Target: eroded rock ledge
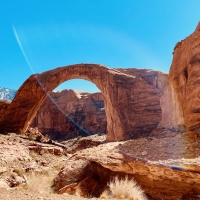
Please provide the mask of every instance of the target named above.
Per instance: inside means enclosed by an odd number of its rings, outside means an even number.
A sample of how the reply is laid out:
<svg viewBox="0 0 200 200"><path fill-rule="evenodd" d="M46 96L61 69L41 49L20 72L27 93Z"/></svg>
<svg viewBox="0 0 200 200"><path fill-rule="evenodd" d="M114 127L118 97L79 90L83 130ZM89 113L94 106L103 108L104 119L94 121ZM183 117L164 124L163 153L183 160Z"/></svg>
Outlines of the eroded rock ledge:
<svg viewBox="0 0 200 200"><path fill-rule="evenodd" d="M90 194L97 197L100 195L97 191L106 189L107 183L116 176L122 177L129 176L129 178L134 178L139 184L148 196L157 199L188 199L192 198L197 199L200 192L200 170L199 159L193 153L194 159L170 159L166 160L162 157L158 161L158 156L155 161L151 161L149 153L150 148L148 146L147 154L145 154L146 160L141 157L143 156L138 157L134 155L134 151L128 153L125 148L127 146L125 142L116 142L103 144L96 147L90 148L77 152L67 161L65 166L63 167L55 180L54 185L60 193L76 194L78 190L80 195L86 197ZM158 140L162 141L162 139L157 139L155 138L150 140L158 144L151 147L159 151L159 147ZM182 138L182 140L186 140L185 136L177 134L177 136L174 136L174 140ZM145 146L141 146L141 150L137 150L137 153L143 154ZM129 141L129 148L131 143L135 145L134 141ZM171 138L166 136L166 140L169 142ZM166 148L163 152L167 151L167 146ZM157 151L157 156L160 154Z"/></svg>

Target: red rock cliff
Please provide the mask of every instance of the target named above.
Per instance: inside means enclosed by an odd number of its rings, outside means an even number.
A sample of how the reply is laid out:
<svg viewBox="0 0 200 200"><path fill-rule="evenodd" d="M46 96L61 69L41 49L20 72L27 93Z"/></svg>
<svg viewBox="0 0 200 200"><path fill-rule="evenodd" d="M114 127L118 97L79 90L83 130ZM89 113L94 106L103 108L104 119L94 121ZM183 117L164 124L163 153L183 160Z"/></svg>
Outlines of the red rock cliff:
<svg viewBox="0 0 200 200"><path fill-rule="evenodd" d="M199 85L200 83L200 22L196 29L192 34L182 41L177 43L174 49L173 55L174 55L169 75L169 83L166 87L164 91L163 95L161 99L162 113L162 124L164 127L175 126L182 124L184 124L191 135L196 137L200 135L200 89Z"/></svg>

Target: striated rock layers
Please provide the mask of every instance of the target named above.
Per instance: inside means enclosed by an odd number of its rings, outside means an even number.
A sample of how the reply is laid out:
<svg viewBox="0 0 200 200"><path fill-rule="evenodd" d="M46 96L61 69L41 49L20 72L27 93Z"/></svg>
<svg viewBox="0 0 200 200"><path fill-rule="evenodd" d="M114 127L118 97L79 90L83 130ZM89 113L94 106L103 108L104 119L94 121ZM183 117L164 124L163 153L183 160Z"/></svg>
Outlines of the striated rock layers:
<svg viewBox="0 0 200 200"><path fill-rule="evenodd" d="M166 82L166 77L163 73L149 70L133 70L132 75L126 73L126 71L122 72L119 70L108 68L102 65L92 64L77 64L58 68L39 74L32 75L30 78L25 81L18 91L13 102L9 105L5 114L0 121L0 132L25 132L28 126L30 125L38 110L47 96L59 85L65 81L76 78L81 78L89 81L95 84L101 91L104 97L105 109L107 120L107 140L112 141L126 140L126 139L149 135L152 130L156 127L161 119L160 94L162 87Z"/></svg>
<svg viewBox="0 0 200 200"><path fill-rule="evenodd" d="M166 86L161 99L162 113L162 126L167 127L172 126L176 126L181 124L185 125L190 135L196 137L200 135L200 86L199 88L200 80L200 22L196 29L192 34L182 41L177 43L174 49L174 55L169 75L169 84Z"/></svg>
<svg viewBox="0 0 200 200"><path fill-rule="evenodd" d="M33 127L38 127L39 131L44 134L45 133L49 134L52 138L57 139L65 139L75 137L80 134L76 128L66 117L66 115L73 121L83 128L91 134L100 133L106 133L106 117L104 105L104 100L103 96L100 92L91 94L90 93L71 90L64 90L57 92L52 92L48 98L46 98L44 102L38 111L36 116L33 121L31 125Z"/></svg>

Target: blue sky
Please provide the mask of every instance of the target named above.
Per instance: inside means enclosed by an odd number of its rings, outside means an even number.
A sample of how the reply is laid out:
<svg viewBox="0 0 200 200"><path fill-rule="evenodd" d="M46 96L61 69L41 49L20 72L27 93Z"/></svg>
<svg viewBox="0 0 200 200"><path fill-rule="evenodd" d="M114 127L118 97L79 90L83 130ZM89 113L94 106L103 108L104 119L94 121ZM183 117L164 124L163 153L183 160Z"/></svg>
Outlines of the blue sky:
<svg viewBox="0 0 200 200"><path fill-rule="evenodd" d="M97 0L17 0L1 0L0 5L0 68L1 72L0 87L4 87L14 89L18 89L23 82L33 73L38 73L58 67L78 63L96 63L103 64L112 68L148 68L168 72L171 64L173 48L177 42L185 38L194 31L200 19L200 0ZM93 92L97 90L95 86L86 81L74 80L63 84L57 89L62 89L69 88Z"/></svg>

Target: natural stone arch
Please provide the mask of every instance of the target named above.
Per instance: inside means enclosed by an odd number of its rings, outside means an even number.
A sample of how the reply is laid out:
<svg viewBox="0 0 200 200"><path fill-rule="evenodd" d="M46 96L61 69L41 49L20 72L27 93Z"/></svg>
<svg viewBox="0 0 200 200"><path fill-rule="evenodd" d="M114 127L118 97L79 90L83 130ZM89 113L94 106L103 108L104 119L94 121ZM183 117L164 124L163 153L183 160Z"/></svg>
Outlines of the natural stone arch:
<svg viewBox="0 0 200 200"><path fill-rule="evenodd" d="M6 112L0 121L0 132L24 132L35 116L37 111L48 94L59 85L64 82L71 79L79 78L87 80L93 83L97 86L104 96L105 108L107 119L107 140L112 141L126 140L132 137L137 137L145 134L149 134L153 128L157 127L158 121L156 118L158 108L151 106L159 104L159 94L160 90L148 83L140 77L138 77L126 74L114 69L110 69L102 65L94 64L77 64L74 65L57 68L43 73L30 76L19 89L14 100L8 107ZM158 72L153 72L157 77L160 76ZM149 70L145 73L149 74ZM156 116L150 118L148 116ZM131 112L135 109L135 112Z"/></svg>

